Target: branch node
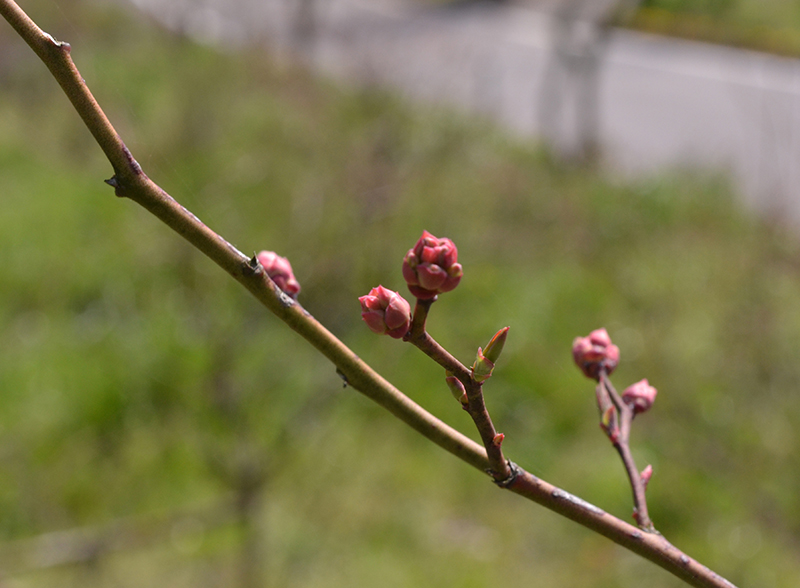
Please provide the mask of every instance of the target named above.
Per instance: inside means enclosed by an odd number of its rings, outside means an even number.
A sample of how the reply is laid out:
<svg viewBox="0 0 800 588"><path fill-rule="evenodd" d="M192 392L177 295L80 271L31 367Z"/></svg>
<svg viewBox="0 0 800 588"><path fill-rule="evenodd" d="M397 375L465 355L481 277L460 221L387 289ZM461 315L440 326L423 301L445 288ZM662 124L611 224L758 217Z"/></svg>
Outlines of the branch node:
<svg viewBox="0 0 800 588"><path fill-rule="evenodd" d="M486 470L489 475L493 477L493 483L499 487L505 489L509 488L514 483L521 472L520 468L513 462L507 459L507 464L511 473L504 479L498 479L494 478L494 472L491 470Z"/></svg>

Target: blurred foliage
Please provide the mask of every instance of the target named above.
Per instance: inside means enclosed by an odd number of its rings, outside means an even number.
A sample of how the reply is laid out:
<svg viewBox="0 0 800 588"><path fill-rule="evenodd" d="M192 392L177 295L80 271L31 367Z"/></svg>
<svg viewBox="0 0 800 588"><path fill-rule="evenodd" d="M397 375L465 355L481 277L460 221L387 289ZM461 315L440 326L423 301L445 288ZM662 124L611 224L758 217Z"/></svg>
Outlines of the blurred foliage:
<svg viewBox="0 0 800 588"><path fill-rule="evenodd" d="M632 18L625 25L655 33L681 37L689 39L742 47L795 57L800 56L800 2L781 0L644 0Z"/></svg>
<svg viewBox="0 0 800 588"><path fill-rule="evenodd" d="M71 41L76 64L146 172L219 233L249 254L265 247L289 256L303 288L299 301L361 356L426 408L474 437L467 418L445 388L440 369L407 345L371 334L361 323L356 298L378 284L401 290L401 257L424 229L457 242L466 277L433 307L428 329L453 353L467 362L500 326L511 325L509 342L485 392L511 460L625 519L632 507L622 468L598 427L592 387L570 362L571 339L604 325L622 349L618 388L646 376L660 391L655 408L635 421L634 452L641 466L654 464L648 499L655 524L672 542L740 585L790 587L800 575L800 501L796 489L800 466L800 361L800 244L795 233L742 213L722 180L682 172L629 185L551 161L547 154L481 123L441 112L420 111L376 90L346 90L254 51L229 56L158 30L153 24L119 9L64 0L26 4L31 16L57 38ZM0 392L0 539L7 541L50 531L199 504L240 488L247 476L261 477L264 500L257 521L264 533L263 564L272 586L580 586L682 586L667 573L568 521L493 487L484 477L433 446L355 392L344 388L333 367L177 236L101 182L112 172L47 71L5 24L0 30ZM241 534L234 528L206 529L189 547L179 537L145 550L111 557L90 568L66 568L13 576L11 586L229 586L235 580Z"/></svg>

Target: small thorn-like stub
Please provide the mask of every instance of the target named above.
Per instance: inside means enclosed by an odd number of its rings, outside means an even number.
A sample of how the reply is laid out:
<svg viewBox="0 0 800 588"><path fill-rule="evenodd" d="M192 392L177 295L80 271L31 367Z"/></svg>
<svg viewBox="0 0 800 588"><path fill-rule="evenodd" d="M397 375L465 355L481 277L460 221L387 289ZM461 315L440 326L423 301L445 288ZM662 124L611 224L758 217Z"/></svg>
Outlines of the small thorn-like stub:
<svg viewBox="0 0 800 588"><path fill-rule="evenodd" d="M614 405L610 405L603 413L601 417L600 427L606 434L609 438L612 444L616 444L619 438L620 432L617 415L617 411Z"/></svg>
<svg viewBox="0 0 800 588"><path fill-rule="evenodd" d="M451 392L454 398L460 402L462 402L462 398L466 398L466 393L465 388L463 384L453 373L447 372L446 381L448 387Z"/></svg>
<svg viewBox="0 0 800 588"><path fill-rule="evenodd" d="M258 260L257 254L254 254L248 261L247 265L250 271L253 273L257 272L260 266L260 262Z"/></svg>
<svg viewBox="0 0 800 588"><path fill-rule="evenodd" d="M414 296L420 299L434 299L438 294L451 291L459 284L463 274L462 266L457 261L457 249L454 243L449 239L436 237L427 231L423 231L422 235L413 248L409 250L403 260L402 273L410 291Z"/></svg>
<svg viewBox="0 0 800 588"><path fill-rule="evenodd" d="M479 346L475 362L472 367L472 372L473 378L476 382L481 383L487 380L492 374L494 367L494 363L487 358Z"/></svg>
<svg viewBox="0 0 800 588"><path fill-rule="evenodd" d="M119 198L125 197L125 190L122 184L118 179L116 174L103 182L114 188L115 194Z"/></svg>
<svg viewBox="0 0 800 588"><path fill-rule="evenodd" d="M293 299L297 298L301 288L293 273L291 265L288 259L278 255L274 252L270 251L261 251L256 256L257 260L262 266L267 274L277 287Z"/></svg>
<svg viewBox="0 0 800 588"><path fill-rule="evenodd" d="M644 487L646 489L652 476L653 472L652 465L647 465L644 469L640 474L641 479Z"/></svg>
<svg viewBox="0 0 800 588"><path fill-rule="evenodd" d="M610 375L619 363L619 348L612 343L606 329L602 328L592 331L587 337L577 337L573 342L572 350L574 361L587 377L599 380L601 371L605 370L606 374Z"/></svg>
<svg viewBox="0 0 800 588"><path fill-rule="evenodd" d="M386 334L393 338L400 339L409 331L411 324L411 311L410 304L398 293L379 285L371 290L368 294L359 298L362 310L362 318L373 332L380 334Z"/></svg>
<svg viewBox="0 0 800 588"><path fill-rule="evenodd" d="M505 435L501 433L497 433L493 438L492 442L497 448L501 447L505 437Z"/></svg>
<svg viewBox="0 0 800 588"><path fill-rule="evenodd" d="M643 379L625 389L622 395L623 401L632 408L635 414L646 412L652 407L657 394L657 389L652 386L650 386L647 379Z"/></svg>

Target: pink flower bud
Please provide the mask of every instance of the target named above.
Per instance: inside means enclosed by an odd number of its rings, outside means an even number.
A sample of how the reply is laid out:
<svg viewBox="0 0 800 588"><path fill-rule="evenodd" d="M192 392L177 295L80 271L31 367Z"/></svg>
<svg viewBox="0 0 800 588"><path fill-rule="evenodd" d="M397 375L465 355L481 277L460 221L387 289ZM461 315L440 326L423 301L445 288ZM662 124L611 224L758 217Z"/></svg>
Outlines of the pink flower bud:
<svg viewBox="0 0 800 588"><path fill-rule="evenodd" d="M495 446L500 447L504 441L504 437L505 437L503 433L497 433L493 438L492 442Z"/></svg>
<svg viewBox="0 0 800 588"><path fill-rule="evenodd" d="M413 248L409 250L403 261L402 270L404 277L412 294L420 299L432 299L438 294L453 290L459 283L463 274L462 266L457 263L457 248L451 240L446 238L440 239L423 230L422 235Z"/></svg>
<svg viewBox="0 0 800 588"><path fill-rule="evenodd" d="M602 328L591 332L587 337L577 337L573 342L572 351L575 362L588 378L599 379L601 368L605 368L606 374L611 374L618 364L619 360L619 348L613 344L606 330Z"/></svg>
<svg viewBox="0 0 800 588"><path fill-rule="evenodd" d="M278 255L274 252L270 251L261 251L256 257L268 275L276 285L284 292L293 298L296 298L301 288L293 273L291 265L287 258Z"/></svg>
<svg viewBox="0 0 800 588"><path fill-rule="evenodd" d="M622 396L624 402L632 407L635 414L645 412L651 408L657 394L656 388L650 386L646 378L626 388Z"/></svg>
<svg viewBox="0 0 800 588"><path fill-rule="evenodd" d="M382 286L370 290L369 294L359 298L362 309L362 318L373 332L380 334L387 334L391 337L398 339L402 338L409 330L411 322L411 311L409 303L396 292L387 289Z"/></svg>

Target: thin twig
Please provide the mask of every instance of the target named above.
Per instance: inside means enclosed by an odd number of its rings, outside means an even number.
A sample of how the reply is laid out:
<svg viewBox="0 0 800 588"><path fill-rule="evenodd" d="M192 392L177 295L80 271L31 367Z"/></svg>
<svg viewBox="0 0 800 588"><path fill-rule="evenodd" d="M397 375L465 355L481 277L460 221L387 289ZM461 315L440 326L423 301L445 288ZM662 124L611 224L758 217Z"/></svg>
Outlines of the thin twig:
<svg viewBox="0 0 800 588"><path fill-rule="evenodd" d="M496 442L497 431L488 412L482 389L482 383L475 380L472 371L441 346L426 330L426 320L431 307L436 298L428 299L417 299L410 329L403 338L417 347L461 381L464 386L468 402L464 407L472 419L478 431L485 449L490 466L486 471L498 482L508 479L513 474L503 454L500 443Z"/></svg>
<svg viewBox="0 0 800 588"><path fill-rule="evenodd" d="M403 339L417 347L448 371L454 374L464 383L464 379L470 379L471 375L470 370L432 338L426 330L426 320L431 307L436 299L417 299L410 328L408 332Z"/></svg>
<svg viewBox="0 0 800 588"><path fill-rule="evenodd" d="M641 528L649 532L655 532L655 528L649 516L646 499L645 486L630 449L630 433L634 412L632 407L625 403L612 384L604 368L600 370L600 385L605 388L618 413L620 422L619 426L620 432L616 439L612 439L612 444L620 455L631 485L634 503L634 517Z"/></svg>
<svg viewBox="0 0 800 588"><path fill-rule="evenodd" d="M281 293L267 276L245 256L179 204L144 174L95 101L71 60L67 43L59 43L33 23L13 0L0 0L0 13L32 48L52 72L108 158L114 170L114 176L110 181L118 195L127 197L144 207L200 250L246 288L265 306L330 360L351 386L376 402L404 422L447 451L483 472L491 467L484 448L424 410L379 375L297 303ZM706 588L732 588L732 584L679 551L658 535L645 533L590 504L515 467L513 479L501 486L532 500L605 536L662 567L691 586Z"/></svg>

